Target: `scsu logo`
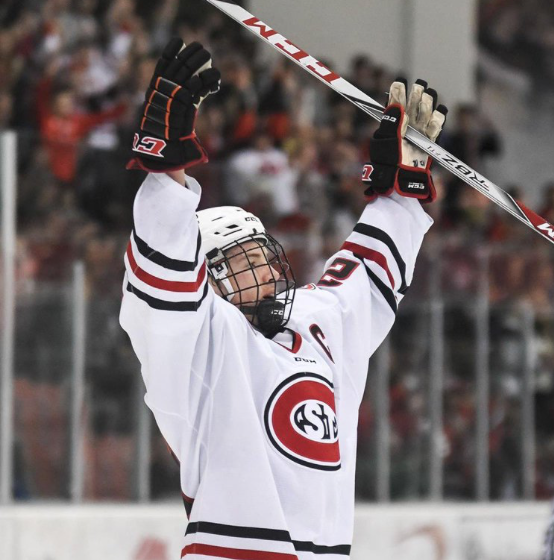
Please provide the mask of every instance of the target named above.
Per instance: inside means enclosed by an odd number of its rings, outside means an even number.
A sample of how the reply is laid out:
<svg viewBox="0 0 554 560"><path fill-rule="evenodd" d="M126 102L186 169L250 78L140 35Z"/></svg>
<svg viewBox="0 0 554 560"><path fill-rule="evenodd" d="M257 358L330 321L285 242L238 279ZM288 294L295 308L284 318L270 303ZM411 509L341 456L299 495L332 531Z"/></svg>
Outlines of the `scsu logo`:
<svg viewBox="0 0 554 560"><path fill-rule="evenodd" d="M294 408L291 414L291 422L294 429L312 441L319 441L324 443L337 441L338 437L338 427L335 412L330 406L323 402L315 400L309 400L301 403Z"/></svg>
<svg viewBox="0 0 554 560"><path fill-rule="evenodd" d="M308 467L323 470L340 470L340 453L336 412L333 385L324 377L315 373L303 372L289 377L276 388L268 400L264 414L264 422L270 442L282 455L295 462Z"/></svg>

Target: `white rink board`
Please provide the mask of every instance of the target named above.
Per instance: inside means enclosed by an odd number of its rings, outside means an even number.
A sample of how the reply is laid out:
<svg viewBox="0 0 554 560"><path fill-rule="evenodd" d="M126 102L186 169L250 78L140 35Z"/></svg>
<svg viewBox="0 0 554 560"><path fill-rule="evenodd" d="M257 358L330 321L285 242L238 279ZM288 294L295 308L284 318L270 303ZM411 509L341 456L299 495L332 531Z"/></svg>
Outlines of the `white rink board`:
<svg viewBox="0 0 554 560"><path fill-rule="evenodd" d="M408 505L382 506L358 506L356 514L352 560L539 560L545 531L550 515L550 504L540 503L453 504L437 505L425 503L415 503Z"/></svg>
<svg viewBox="0 0 554 560"><path fill-rule="evenodd" d="M362 505L357 507L352 560L539 560L544 531L549 517L549 505L545 503L478 505L436 505L422 503L418 504L388 506ZM49 505L0 507L0 560L179 560L181 540L187 523L183 507L179 505L97 505L75 506Z"/></svg>
<svg viewBox="0 0 554 560"><path fill-rule="evenodd" d="M0 560L179 560L180 548L187 521L183 505L158 506L126 505L87 505L83 506L41 505L0 507Z"/></svg>

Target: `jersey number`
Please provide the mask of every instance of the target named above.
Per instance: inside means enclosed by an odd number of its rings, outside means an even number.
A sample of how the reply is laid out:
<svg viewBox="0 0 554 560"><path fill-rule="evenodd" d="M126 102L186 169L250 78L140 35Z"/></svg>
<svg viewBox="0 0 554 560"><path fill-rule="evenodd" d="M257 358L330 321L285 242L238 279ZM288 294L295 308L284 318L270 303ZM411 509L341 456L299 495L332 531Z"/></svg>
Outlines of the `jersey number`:
<svg viewBox="0 0 554 560"><path fill-rule="evenodd" d="M325 272L317 285L320 286L334 287L339 286L349 277L359 265L359 262L339 257L335 259L328 269Z"/></svg>

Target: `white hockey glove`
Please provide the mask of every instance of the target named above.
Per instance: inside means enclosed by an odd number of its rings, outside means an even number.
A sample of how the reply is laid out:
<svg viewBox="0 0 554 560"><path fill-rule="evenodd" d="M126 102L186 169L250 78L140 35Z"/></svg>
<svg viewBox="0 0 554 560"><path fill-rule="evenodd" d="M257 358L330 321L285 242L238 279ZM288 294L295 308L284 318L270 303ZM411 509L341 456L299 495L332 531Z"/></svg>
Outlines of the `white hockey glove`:
<svg viewBox="0 0 554 560"><path fill-rule="evenodd" d="M362 180L367 186L365 194L369 202L380 196L388 196L395 191L403 196L417 198L423 203L431 202L437 197L430 171L432 160L428 155L404 139L409 124L414 128L434 141L438 138L444 124L448 110L444 105L437 106L437 91L427 87L427 82L420 80L415 81L407 100L407 84L405 80L398 79L391 85L387 107L380 125L370 142L369 149L371 161L364 166Z"/></svg>

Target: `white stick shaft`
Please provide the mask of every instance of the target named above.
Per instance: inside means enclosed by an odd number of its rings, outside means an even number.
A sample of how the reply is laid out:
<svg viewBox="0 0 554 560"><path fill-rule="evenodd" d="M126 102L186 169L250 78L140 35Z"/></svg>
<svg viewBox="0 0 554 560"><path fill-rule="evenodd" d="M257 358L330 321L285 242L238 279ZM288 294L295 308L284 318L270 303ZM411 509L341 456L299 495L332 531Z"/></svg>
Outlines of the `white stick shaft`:
<svg viewBox="0 0 554 560"><path fill-rule="evenodd" d="M384 110L383 106L349 82L328 68L323 64L240 6L228 0L206 0L276 49L372 117L380 121ZM502 189L477 172L443 148L409 126L406 138L415 145L433 157L436 162L460 179L480 192L492 201L554 244L554 226L514 199Z"/></svg>

